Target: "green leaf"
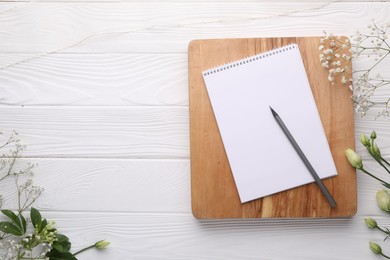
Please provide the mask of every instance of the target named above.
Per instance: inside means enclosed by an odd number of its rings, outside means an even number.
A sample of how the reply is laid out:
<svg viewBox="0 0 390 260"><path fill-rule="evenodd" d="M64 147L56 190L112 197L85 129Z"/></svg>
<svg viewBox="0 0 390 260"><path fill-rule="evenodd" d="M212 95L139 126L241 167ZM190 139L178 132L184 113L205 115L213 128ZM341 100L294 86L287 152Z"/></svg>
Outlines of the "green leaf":
<svg viewBox="0 0 390 260"><path fill-rule="evenodd" d="M21 230L22 230L22 225L19 218L18 217L13 211L9 210L1 210L1 212L9 218L12 222L13 223Z"/></svg>
<svg viewBox="0 0 390 260"><path fill-rule="evenodd" d="M42 219L41 215L38 210L32 207L30 213L31 220L34 227L34 228L38 227L38 229L40 229L42 221Z"/></svg>
<svg viewBox="0 0 390 260"><path fill-rule="evenodd" d="M22 214L20 214L19 216L21 223L21 227L24 235L26 233L27 227L26 219L24 218Z"/></svg>
<svg viewBox="0 0 390 260"><path fill-rule="evenodd" d="M58 234L60 233L56 234L57 242L61 243L64 242L68 242L69 240L70 239L66 236L62 234Z"/></svg>
<svg viewBox="0 0 390 260"><path fill-rule="evenodd" d="M64 242L61 244L63 248L64 253L65 252L69 252L71 247L71 243L69 242Z"/></svg>
<svg viewBox="0 0 390 260"><path fill-rule="evenodd" d="M67 252L65 251L64 250L61 244L60 244L56 242L55 241L52 245L53 248L55 249L59 252Z"/></svg>
<svg viewBox="0 0 390 260"><path fill-rule="evenodd" d="M71 247L71 243L69 242L69 238L64 235L60 234L58 234L56 235L57 239L58 240L53 243L53 248L60 252L69 252Z"/></svg>
<svg viewBox="0 0 390 260"><path fill-rule="evenodd" d="M47 256L49 257L49 260L77 260L77 258L72 254L68 252L60 253L62 252L57 252L54 250L53 250L46 255ZM53 253L51 252L54 251Z"/></svg>
<svg viewBox="0 0 390 260"><path fill-rule="evenodd" d="M41 223L40 227L39 228L38 233L40 234L47 225L47 221L45 218Z"/></svg>
<svg viewBox="0 0 390 260"><path fill-rule="evenodd" d="M23 233L17 226L10 222L0 222L0 230L5 233L10 234L17 236L22 236L23 234Z"/></svg>

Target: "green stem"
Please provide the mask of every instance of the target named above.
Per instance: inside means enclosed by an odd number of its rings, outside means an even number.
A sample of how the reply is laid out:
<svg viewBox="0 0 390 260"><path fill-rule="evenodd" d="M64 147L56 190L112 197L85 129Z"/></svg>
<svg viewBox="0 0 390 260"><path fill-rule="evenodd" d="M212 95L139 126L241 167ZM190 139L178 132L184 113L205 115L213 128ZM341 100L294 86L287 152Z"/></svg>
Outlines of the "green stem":
<svg viewBox="0 0 390 260"><path fill-rule="evenodd" d="M379 164L390 174L390 172L388 168L382 163L383 158L381 156L379 152L379 155L374 154L369 147L366 147L368 152L369 152L369 153L378 163ZM375 143L374 144L374 140L371 140L371 147L373 147Z"/></svg>
<svg viewBox="0 0 390 260"><path fill-rule="evenodd" d="M390 232L383 229L378 226L376 228L387 235L390 235Z"/></svg>
<svg viewBox="0 0 390 260"><path fill-rule="evenodd" d="M373 156L376 161L390 174L390 172L388 168L382 163L380 158L381 157Z"/></svg>
<svg viewBox="0 0 390 260"><path fill-rule="evenodd" d="M73 254L74 256L85 251L95 247L95 244L92 245L80 250Z"/></svg>
<svg viewBox="0 0 390 260"><path fill-rule="evenodd" d="M390 163L385 159L381 156L380 155L380 159L385 163L390 166Z"/></svg>
<svg viewBox="0 0 390 260"><path fill-rule="evenodd" d="M390 257L382 253L380 253L380 255L387 259L390 259Z"/></svg>
<svg viewBox="0 0 390 260"><path fill-rule="evenodd" d="M375 176L367 171L363 168L360 169L360 170L368 175L373 178L381 182L390 186L390 184Z"/></svg>

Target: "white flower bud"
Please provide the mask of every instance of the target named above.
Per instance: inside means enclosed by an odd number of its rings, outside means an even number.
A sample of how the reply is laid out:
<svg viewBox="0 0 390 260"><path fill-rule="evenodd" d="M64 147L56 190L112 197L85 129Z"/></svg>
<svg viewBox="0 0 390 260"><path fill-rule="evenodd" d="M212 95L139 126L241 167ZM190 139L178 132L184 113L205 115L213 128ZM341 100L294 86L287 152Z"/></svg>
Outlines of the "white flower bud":
<svg viewBox="0 0 390 260"><path fill-rule="evenodd" d="M363 165L361 157L354 151L351 149L347 149L345 152L346 155L349 162L354 168L361 169L363 168Z"/></svg>
<svg viewBox="0 0 390 260"><path fill-rule="evenodd" d="M382 253L382 249L381 248L378 244L371 242L369 242L369 246L373 253L374 252L376 254L380 254Z"/></svg>
<svg viewBox="0 0 390 260"><path fill-rule="evenodd" d="M388 192L386 190L382 189L383 190L378 191L376 195L377 204L380 209L386 212L390 213L390 196Z"/></svg>
<svg viewBox="0 0 390 260"><path fill-rule="evenodd" d="M366 224L369 228L374 229L377 227L377 223L374 219L370 218L365 218L364 220Z"/></svg>
<svg viewBox="0 0 390 260"><path fill-rule="evenodd" d="M361 139L361 143L365 146L370 146L370 142L367 136L363 134L361 134L361 138L359 139Z"/></svg>
<svg viewBox="0 0 390 260"><path fill-rule="evenodd" d="M111 243L104 240L100 240L102 241L99 241L95 243L95 247L100 250L102 250L106 248L106 247Z"/></svg>

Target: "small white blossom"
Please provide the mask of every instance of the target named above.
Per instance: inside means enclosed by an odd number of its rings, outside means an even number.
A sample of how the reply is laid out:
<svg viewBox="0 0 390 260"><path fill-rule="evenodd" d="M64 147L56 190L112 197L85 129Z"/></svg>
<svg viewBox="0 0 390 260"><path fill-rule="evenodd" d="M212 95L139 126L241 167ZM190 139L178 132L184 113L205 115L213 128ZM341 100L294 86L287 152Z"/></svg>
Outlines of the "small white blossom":
<svg viewBox="0 0 390 260"><path fill-rule="evenodd" d="M390 51L390 43L386 41L388 38L387 33L390 23L382 26L377 25L373 22L369 27L369 32L361 33L357 32L348 39L341 40L341 38L335 36L330 33L325 33L320 41L319 50L321 52L319 58L322 67L328 71L328 80L333 84L338 82L342 84L348 84L349 89L353 91L352 98L356 106L356 112L363 117L371 107L375 105L380 105L385 106L382 112L377 113L382 116L389 115L390 108L388 105L389 102L377 101L373 102L372 100L378 100L373 98L375 90L379 87L390 86L390 78L384 78L378 73L374 74L373 69L377 64L385 59ZM351 59L357 60L362 56L369 58L371 55L373 58L371 67L360 69L353 73L354 80L350 79L351 69Z"/></svg>
<svg viewBox="0 0 390 260"><path fill-rule="evenodd" d="M341 79L342 84L346 84L347 82L346 77L343 75Z"/></svg>

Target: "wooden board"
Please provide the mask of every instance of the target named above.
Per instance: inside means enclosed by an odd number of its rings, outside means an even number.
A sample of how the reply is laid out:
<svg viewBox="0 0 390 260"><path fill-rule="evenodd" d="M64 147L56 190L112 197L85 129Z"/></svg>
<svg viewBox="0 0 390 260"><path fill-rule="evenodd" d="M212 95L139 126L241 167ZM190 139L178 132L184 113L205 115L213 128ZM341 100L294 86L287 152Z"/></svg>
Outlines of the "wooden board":
<svg viewBox="0 0 390 260"><path fill-rule="evenodd" d="M357 207L356 173L347 161L344 152L348 148L354 148L354 128L353 105L350 97L351 93L348 87L337 83L333 85L328 82L326 70L322 68L319 59L319 37L273 38L197 40L190 42L188 50L189 76L190 119L191 173L192 213L197 218L285 218L342 217L351 216L356 213ZM337 203L337 207L332 209L318 188L314 183L306 185L242 204L240 202L229 164L205 87L201 72L206 69L282 46L291 43L297 43L300 49L313 93L338 172L338 176L323 181ZM260 163L268 158L258 158Z"/></svg>

